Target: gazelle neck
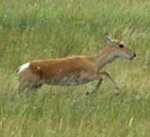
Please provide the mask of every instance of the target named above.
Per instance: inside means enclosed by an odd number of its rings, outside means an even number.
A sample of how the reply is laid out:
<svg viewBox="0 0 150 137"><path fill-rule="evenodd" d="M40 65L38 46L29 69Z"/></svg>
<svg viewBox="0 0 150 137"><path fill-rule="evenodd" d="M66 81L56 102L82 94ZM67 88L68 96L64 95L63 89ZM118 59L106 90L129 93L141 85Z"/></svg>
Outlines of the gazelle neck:
<svg viewBox="0 0 150 137"><path fill-rule="evenodd" d="M116 58L115 55L115 54L111 48L109 47L110 48L106 48L101 51L96 57L96 64L98 68L98 70L102 69L103 67L109 63L110 63Z"/></svg>

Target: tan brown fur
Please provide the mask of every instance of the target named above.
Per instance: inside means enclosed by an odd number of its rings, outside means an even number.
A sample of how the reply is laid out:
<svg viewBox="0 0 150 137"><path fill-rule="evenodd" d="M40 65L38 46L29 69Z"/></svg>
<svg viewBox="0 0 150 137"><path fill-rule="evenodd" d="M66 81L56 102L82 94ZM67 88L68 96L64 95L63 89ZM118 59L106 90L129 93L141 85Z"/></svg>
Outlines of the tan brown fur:
<svg viewBox="0 0 150 137"><path fill-rule="evenodd" d="M115 58L120 57L124 57L130 59L134 58L136 54L127 47L126 46L122 48L120 46L121 43L124 46L124 42L117 40L112 40L111 44L96 55L94 56L78 56L62 58L43 60L38 60L30 61L28 67L24 69L19 72L18 73L20 81L19 89L20 93L26 89L37 88L43 85L43 84L60 85L77 85L86 83L94 80L98 80L98 82L94 90L92 91L96 91L99 87L102 81L103 77L104 76L110 79L114 85L117 92L115 93L118 93L119 89L119 87L112 77L110 75L108 72L102 71L102 68L107 64L113 61Z"/></svg>

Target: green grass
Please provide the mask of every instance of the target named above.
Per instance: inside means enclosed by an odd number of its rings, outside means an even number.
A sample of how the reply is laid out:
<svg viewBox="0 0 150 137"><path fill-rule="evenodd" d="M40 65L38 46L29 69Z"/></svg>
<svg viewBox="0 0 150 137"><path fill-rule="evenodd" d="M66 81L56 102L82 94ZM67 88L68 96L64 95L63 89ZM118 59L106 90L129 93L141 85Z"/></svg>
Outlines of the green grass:
<svg viewBox="0 0 150 137"><path fill-rule="evenodd" d="M150 4L149 0L111 0L32 0L0 0L0 89L0 137L149 137L150 135L150 47L149 45L150 41ZM104 38L104 33L109 31L116 37L121 37L137 54L137 59L131 62L127 60L118 60L104 68L111 73L121 86L122 91L119 96L114 96L112 84L106 79L97 93L87 97L84 96L85 92L91 89L95 86L95 82L80 86L63 87L49 86L44 86L34 95L30 95L18 96L17 91L18 81L16 73L18 66L29 60L36 59L40 59L60 57L76 55L91 55L95 53L106 45Z"/></svg>

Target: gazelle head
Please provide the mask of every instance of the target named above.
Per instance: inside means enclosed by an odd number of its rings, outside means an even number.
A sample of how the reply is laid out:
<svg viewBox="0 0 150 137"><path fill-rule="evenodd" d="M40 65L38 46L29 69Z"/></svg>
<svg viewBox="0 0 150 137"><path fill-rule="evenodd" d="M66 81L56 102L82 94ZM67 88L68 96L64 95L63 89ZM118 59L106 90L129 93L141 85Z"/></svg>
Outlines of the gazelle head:
<svg viewBox="0 0 150 137"><path fill-rule="evenodd" d="M128 47L122 40L117 39L113 39L111 35L107 33L106 36L107 41L109 42L109 46L111 46L111 50L114 57L121 57L126 58L131 60L135 58L136 57L136 53L134 52L130 49Z"/></svg>

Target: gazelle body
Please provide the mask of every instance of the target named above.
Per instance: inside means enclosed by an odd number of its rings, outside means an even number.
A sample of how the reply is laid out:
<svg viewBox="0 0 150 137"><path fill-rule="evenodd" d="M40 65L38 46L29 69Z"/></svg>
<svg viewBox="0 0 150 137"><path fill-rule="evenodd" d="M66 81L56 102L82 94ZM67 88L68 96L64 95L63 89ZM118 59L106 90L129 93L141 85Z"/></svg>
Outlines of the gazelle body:
<svg viewBox="0 0 150 137"><path fill-rule="evenodd" d="M22 91L34 88L38 88L42 86L43 84L58 85L78 85L86 83L94 80L98 80L98 82L94 90L92 91L96 91L99 87L102 81L104 76L108 77L112 82L114 84L116 93L120 92L119 91L119 87L112 77L111 78L110 74L104 71L101 71L103 67L114 60L119 57L123 58L132 59L137 55L127 47L122 41L118 40L113 40L110 35L107 34L106 36L110 43L109 45L96 55L92 56L78 56L62 58L55 59L41 60L36 60L28 62L19 67L18 73L20 82L19 85L19 91L22 92Z"/></svg>

